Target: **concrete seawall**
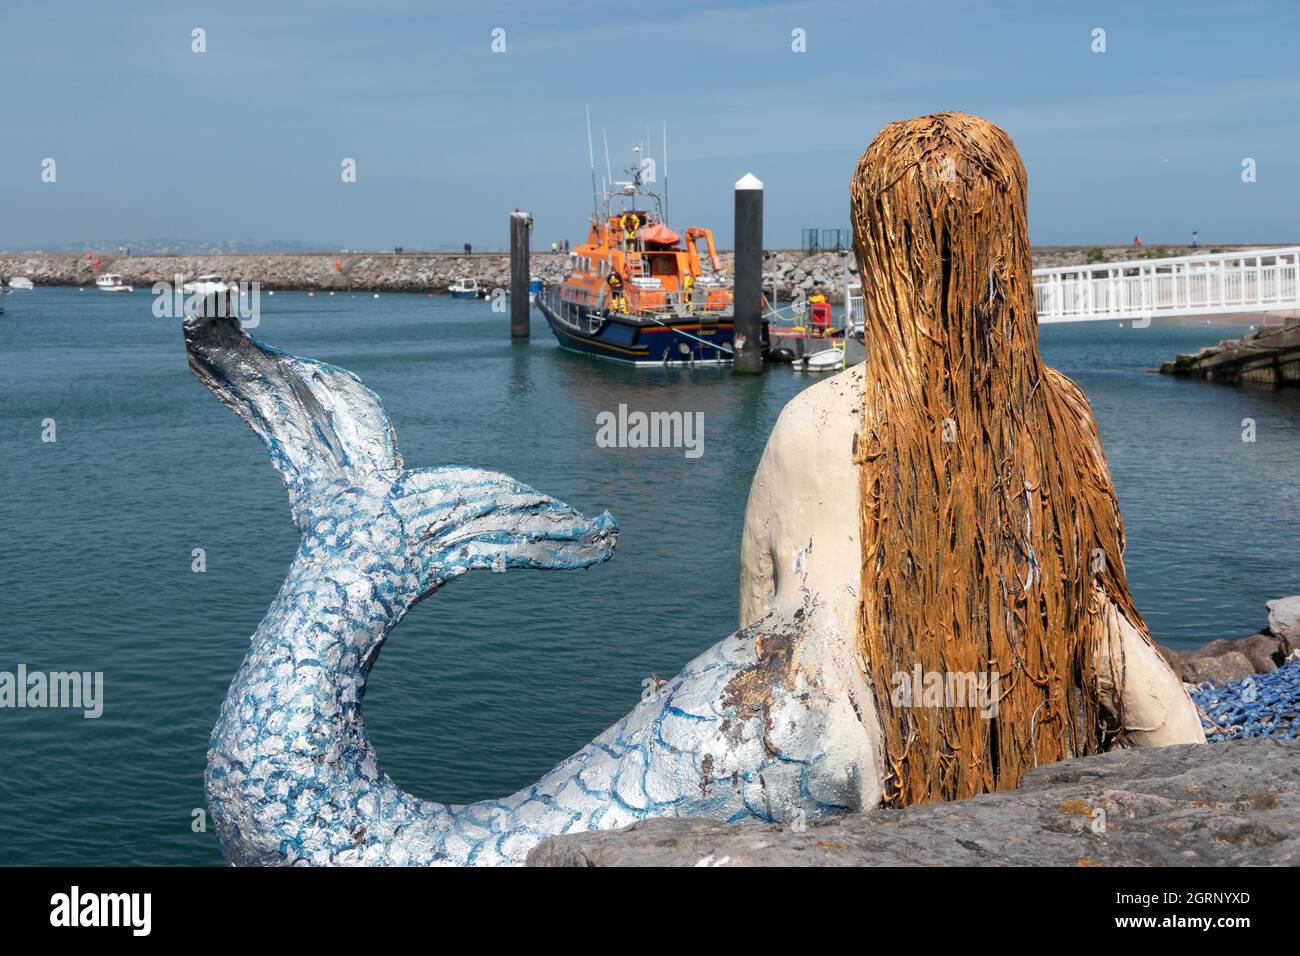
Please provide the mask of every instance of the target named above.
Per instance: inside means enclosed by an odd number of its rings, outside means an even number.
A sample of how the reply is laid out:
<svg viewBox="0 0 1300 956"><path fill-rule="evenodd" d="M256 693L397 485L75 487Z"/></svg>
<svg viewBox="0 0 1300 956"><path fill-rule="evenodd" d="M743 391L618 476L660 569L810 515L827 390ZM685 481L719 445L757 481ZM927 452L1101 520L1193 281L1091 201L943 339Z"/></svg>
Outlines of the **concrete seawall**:
<svg viewBox="0 0 1300 956"><path fill-rule="evenodd" d="M468 255L452 253L268 254L120 256L92 254L90 258L77 254L0 253L0 278L28 277L37 285L93 286L97 274L120 273L128 284L146 289L158 282L173 283L179 273L187 281L204 274L218 274L230 281L258 281L264 290L291 289L444 293L457 276L470 276L486 289L507 288L509 280L509 256L501 252L487 252ZM808 255L799 250L769 250L764 253L764 274L777 276L780 296L784 301L797 290L825 289L833 301L842 303L842 280L846 263L856 278L856 267L851 254L844 258L832 251ZM1159 254L1178 255L1187 253L1187 246L1152 247L1044 246L1033 250L1034 266L1075 265L1090 261L1127 261ZM563 279L567 256L534 251L531 258L532 272L551 285ZM724 270L731 272L732 253L720 253ZM1239 246L1220 246L1216 250L1247 248Z"/></svg>

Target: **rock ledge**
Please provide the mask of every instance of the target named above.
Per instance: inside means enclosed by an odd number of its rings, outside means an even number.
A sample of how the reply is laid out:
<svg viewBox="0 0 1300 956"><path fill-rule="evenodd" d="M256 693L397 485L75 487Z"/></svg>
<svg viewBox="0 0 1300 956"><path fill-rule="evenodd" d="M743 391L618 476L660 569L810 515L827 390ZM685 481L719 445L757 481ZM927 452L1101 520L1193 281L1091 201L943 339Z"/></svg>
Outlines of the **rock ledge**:
<svg viewBox="0 0 1300 956"><path fill-rule="evenodd" d="M809 824L803 831L757 824L727 824L695 818L650 820L619 830L566 835L545 841L528 855L529 866L973 866L1300 865L1300 742L1260 738L1213 744L1122 751L1071 760L1029 772L1018 790L989 794L964 801L867 812Z"/></svg>

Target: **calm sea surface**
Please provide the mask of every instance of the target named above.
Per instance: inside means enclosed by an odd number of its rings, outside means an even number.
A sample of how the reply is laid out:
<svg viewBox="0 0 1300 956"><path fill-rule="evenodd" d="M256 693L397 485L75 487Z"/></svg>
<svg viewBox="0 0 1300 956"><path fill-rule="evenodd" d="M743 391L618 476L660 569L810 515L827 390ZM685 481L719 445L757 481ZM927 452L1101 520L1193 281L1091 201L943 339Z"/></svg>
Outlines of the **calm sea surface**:
<svg viewBox="0 0 1300 956"><path fill-rule="evenodd" d="M263 295L259 337L275 346L352 369L384 398L409 466L457 463L504 471L589 513L611 509L623 529L614 561L585 572L470 574L420 606L393 635L369 685L365 715L380 756L396 780L421 797L460 802L513 792L580 747L634 705L650 672L665 676L736 627L739 536L749 480L783 403L813 380L781 368L741 381L724 371L637 371L562 353L538 315L530 343L510 344L505 320L480 303L422 297ZM212 832L194 832L208 737L233 674L297 547L283 488L258 440L188 373L178 322L152 317L152 296L42 289L5 296L0 341L0 669L103 671L105 711L98 721L58 710L0 710L0 864L217 864L221 858ZM1203 325L1127 328L1095 323L1042 330L1046 359L1081 383L1094 405L1129 530L1128 566L1135 595L1157 639L1178 647L1251 632L1263 623L1265 599L1300 592L1300 395L1172 380L1144 371L1172 355L1239 334L1237 328ZM703 411L704 455L688 461L680 450L598 449L595 415L621 403L635 410ZM190 571L194 548L206 550L206 573ZM57 442L41 442L44 419L54 419ZM1256 442L1242 442L1243 419L1253 419Z"/></svg>

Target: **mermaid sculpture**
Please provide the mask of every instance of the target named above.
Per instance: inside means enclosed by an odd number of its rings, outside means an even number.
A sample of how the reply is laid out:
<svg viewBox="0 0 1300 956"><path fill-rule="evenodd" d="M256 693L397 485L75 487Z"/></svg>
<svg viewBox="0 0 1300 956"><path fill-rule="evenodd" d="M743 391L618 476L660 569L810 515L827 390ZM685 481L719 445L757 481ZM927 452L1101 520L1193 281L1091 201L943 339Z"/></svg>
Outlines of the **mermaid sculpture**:
<svg viewBox="0 0 1300 956"><path fill-rule="evenodd" d="M378 396L345 370L285 354L252 340L232 318L195 316L184 321L189 364L199 379L261 437L286 485L302 545L227 695L211 739L204 785L223 851L234 864L482 865L523 863L529 849L548 836L622 826L648 817L699 815L721 820L799 821L881 805L956 798L1016 785L1027 766L1102 749L1204 741L1195 710L1172 670L1158 657L1128 592L1122 561L1123 528L1095 424L1082 393L1038 357L1025 216L1024 169L1004 132L972 116L942 114L887 126L862 159L852 187L857 255L869 287L868 362L804 391L787 406L769 440L751 489L741 546L741 629L707 650L609 729L532 785L504 798L460 806L423 801L404 792L381 770L361 719L366 680L390 631L415 604L469 569L582 569L610 558L618 528L608 513L592 519L503 475L459 467L406 470ZM898 677L993 672L1001 677L994 708L899 698Z"/></svg>
<svg viewBox="0 0 1300 956"><path fill-rule="evenodd" d="M942 113L888 124L861 157L850 187L855 249L866 301L866 363L800 393L786 408L769 440L751 489L742 544L741 625L794 604L787 561L799 553L833 633L855 644L848 654L873 688L864 720L879 731L872 743L881 774L871 781L873 799L892 806L957 798L1018 786L1026 769L1111 748L1205 742L1198 714L1177 676L1157 652L1130 593L1123 563L1124 526L1095 421L1082 390L1042 361L1038 349L1023 165L1007 133L985 120L959 113ZM949 698L949 691L996 677L996 708ZM920 684L940 690L931 701L913 690Z"/></svg>
<svg viewBox="0 0 1300 956"><path fill-rule="evenodd" d="M650 816L703 815L723 820L811 818L861 807L861 784L872 775L866 732L838 686L811 687L818 664L796 662L799 638L810 629L798 622L757 626L716 644L595 740L531 786L501 799L460 806L422 801L402 791L380 768L361 718L366 681L389 632L415 604L469 569L577 569L609 559L618 529L608 512L592 520L504 475L459 467L405 470L392 428L378 397L346 370L285 354L251 339L231 317L192 316L183 324L189 365L198 378L262 438L288 490L292 517L302 534L300 549L228 692L211 739L205 781L208 802L226 858L237 865L520 864L531 847L548 836L585 829L618 827Z"/></svg>

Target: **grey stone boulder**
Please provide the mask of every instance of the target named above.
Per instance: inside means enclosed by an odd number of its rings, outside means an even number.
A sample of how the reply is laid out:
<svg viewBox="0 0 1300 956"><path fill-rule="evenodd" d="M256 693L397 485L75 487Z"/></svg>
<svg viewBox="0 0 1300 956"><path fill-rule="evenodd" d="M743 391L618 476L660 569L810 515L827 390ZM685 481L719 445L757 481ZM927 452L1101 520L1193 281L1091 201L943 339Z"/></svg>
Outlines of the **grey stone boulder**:
<svg viewBox="0 0 1300 956"><path fill-rule="evenodd" d="M1273 634L1289 643L1291 647L1300 647L1300 595L1265 602L1268 609L1268 628Z"/></svg>
<svg viewBox="0 0 1300 956"><path fill-rule="evenodd" d="M620 830L565 835L545 841L528 853L529 866L1008 866L1173 866L1300 865L1300 742L1268 737L1213 744L1130 750L1070 760L1028 772L1019 789L984 795L964 801L918 805L899 810L880 809L809 824L801 830L755 823L729 824L690 818L645 821Z"/></svg>
<svg viewBox="0 0 1300 956"><path fill-rule="evenodd" d="M1186 683L1199 684L1209 680L1219 685L1231 680L1237 680L1261 672L1249 657L1237 650L1230 650L1218 654L1183 658L1182 678ZM1276 669L1270 665L1269 670Z"/></svg>
<svg viewBox="0 0 1300 956"><path fill-rule="evenodd" d="M1176 651L1157 645L1158 649L1185 683L1197 684L1210 679L1219 683L1260 673L1270 673L1283 663L1292 650L1292 643L1269 629L1238 639L1218 639L1194 650Z"/></svg>

